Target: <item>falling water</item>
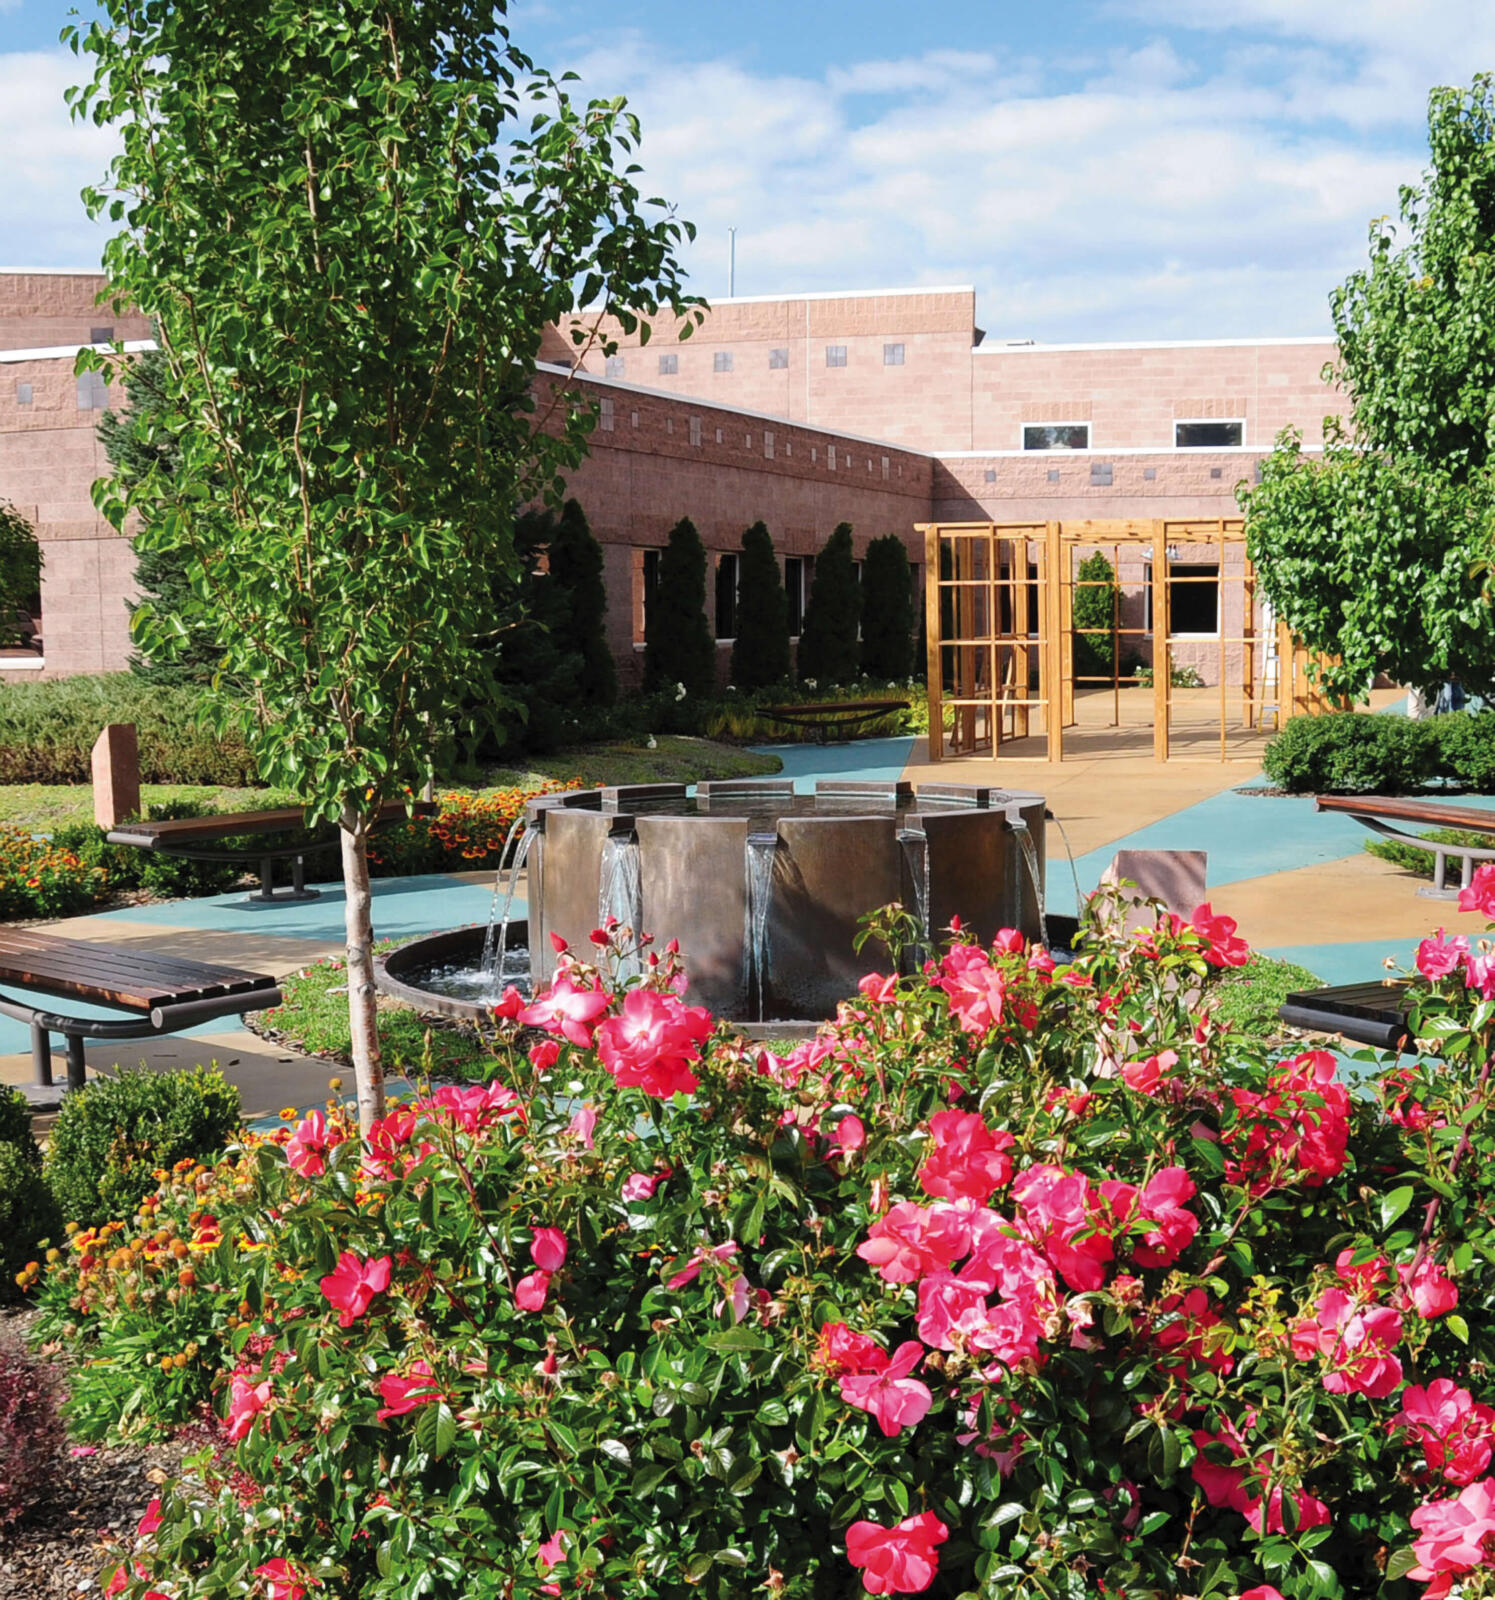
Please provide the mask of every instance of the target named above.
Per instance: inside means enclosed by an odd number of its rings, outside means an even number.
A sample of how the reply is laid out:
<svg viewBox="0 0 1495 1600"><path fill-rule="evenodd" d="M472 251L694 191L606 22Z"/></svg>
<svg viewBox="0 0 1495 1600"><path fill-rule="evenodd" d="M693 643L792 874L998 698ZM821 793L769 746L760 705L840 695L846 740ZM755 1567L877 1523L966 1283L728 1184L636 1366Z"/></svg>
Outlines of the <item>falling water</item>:
<svg viewBox="0 0 1495 1600"><path fill-rule="evenodd" d="M538 833L538 829L529 829L521 837L509 870L507 888L502 905L502 911L496 925L492 920L485 940L482 968L497 984L504 975L509 926L519 875L524 866L531 846Z"/></svg>
<svg viewBox="0 0 1495 1600"><path fill-rule="evenodd" d="M1049 810L1045 810L1046 819L1053 822L1059 831L1066 851L1071 871L1075 896L1075 915L1077 919L1082 918L1085 902L1085 898L1081 891L1075 856L1062 821Z"/></svg>
<svg viewBox="0 0 1495 1600"><path fill-rule="evenodd" d="M900 829L896 835L912 882L915 904L913 908L920 928L921 943L927 948L931 942L930 915L930 872L928 838L924 832L911 829Z"/></svg>
<svg viewBox="0 0 1495 1600"><path fill-rule="evenodd" d="M609 918L615 918L618 926L632 934L625 942L626 953L620 960L617 975L620 979L635 976L643 969L637 941L643 930L643 909L640 850L637 837L630 834L609 834L603 843L599 878L598 921L600 926L606 926Z"/></svg>
<svg viewBox="0 0 1495 1600"><path fill-rule="evenodd" d="M1040 938L1043 945L1047 947L1049 940L1044 898L1044 890L1036 847L1026 821L1017 814L1009 818L1011 830L1017 837L1034 891L1038 911Z"/></svg>
<svg viewBox="0 0 1495 1600"><path fill-rule="evenodd" d="M501 898L505 879L505 864L509 859L509 851L520 828L524 826L527 813L522 809L514 819L499 851L499 862L494 881L489 920L483 948L482 970L487 970L491 963L498 936ZM513 873L510 872L510 881L512 898Z"/></svg>
<svg viewBox="0 0 1495 1600"><path fill-rule="evenodd" d="M748 833L745 846L746 908L744 931L743 969L749 995L756 994L756 1020L763 1021L765 984L769 963L769 912L778 836L776 832Z"/></svg>

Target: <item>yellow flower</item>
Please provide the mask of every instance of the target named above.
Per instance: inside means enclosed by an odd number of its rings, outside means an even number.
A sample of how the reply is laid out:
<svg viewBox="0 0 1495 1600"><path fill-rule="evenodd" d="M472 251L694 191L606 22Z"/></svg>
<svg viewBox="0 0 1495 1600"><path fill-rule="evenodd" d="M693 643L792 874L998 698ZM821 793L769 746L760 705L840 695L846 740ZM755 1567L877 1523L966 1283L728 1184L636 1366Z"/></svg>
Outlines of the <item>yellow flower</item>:
<svg viewBox="0 0 1495 1600"><path fill-rule="evenodd" d="M279 1111L279 1116L282 1121L290 1122L298 1119L299 1113L297 1108L293 1106L284 1107Z"/></svg>

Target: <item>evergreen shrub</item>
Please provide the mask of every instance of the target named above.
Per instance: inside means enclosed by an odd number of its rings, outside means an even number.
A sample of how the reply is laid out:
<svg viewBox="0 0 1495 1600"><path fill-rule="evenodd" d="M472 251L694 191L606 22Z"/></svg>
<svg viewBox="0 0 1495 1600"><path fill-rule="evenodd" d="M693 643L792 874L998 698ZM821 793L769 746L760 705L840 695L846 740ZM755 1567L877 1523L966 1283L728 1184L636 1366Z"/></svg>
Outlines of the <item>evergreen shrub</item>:
<svg viewBox="0 0 1495 1600"><path fill-rule="evenodd" d="M63 1221L54 1193L40 1166L20 1143L0 1143L0 1300L10 1300L31 1280L26 1268L37 1261L43 1241L58 1239Z"/></svg>
<svg viewBox="0 0 1495 1600"><path fill-rule="evenodd" d="M798 646L797 675L800 681L824 689L856 681L861 671L859 632L862 599L853 556L853 531L850 523L838 523L816 560L814 576Z"/></svg>
<svg viewBox="0 0 1495 1600"><path fill-rule="evenodd" d="M731 658L731 683L744 694L788 683L791 667L787 598L781 570L768 527L760 520L747 529L742 538L738 582L737 623Z"/></svg>
<svg viewBox="0 0 1495 1600"><path fill-rule="evenodd" d="M657 586L646 619L644 692L668 692L682 686L686 696L705 700L715 693L715 645L706 616L706 552L693 523L686 517L674 526L659 561Z"/></svg>
<svg viewBox="0 0 1495 1600"><path fill-rule="evenodd" d="M903 539L894 533L870 541L863 566L861 628L861 669L864 676L875 679L904 681L915 675L915 624L912 573Z"/></svg>
<svg viewBox="0 0 1495 1600"><path fill-rule="evenodd" d="M1292 793L1368 793L1401 794L1415 791L1440 774L1439 734L1434 723L1381 714L1345 712L1292 718L1265 748L1262 767L1275 786Z"/></svg>

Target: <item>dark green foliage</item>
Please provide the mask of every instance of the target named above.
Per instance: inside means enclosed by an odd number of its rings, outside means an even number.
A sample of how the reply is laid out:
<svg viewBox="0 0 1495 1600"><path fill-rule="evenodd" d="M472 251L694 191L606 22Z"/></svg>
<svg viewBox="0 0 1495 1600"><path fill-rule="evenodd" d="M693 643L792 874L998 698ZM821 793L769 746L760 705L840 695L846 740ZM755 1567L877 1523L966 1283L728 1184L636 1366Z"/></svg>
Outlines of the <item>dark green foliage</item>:
<svg viewBox="0 0 1495 1600"><path fill-rule="evenodd" d="M166 899L215 894L231 888L245 872L245 865L194 860L107 843L105 830L92 823L80 823L54 830L52 841L57 847L73 851L86 866L102 867L107 873L110 890L145 889ZM214 807L206 802L184 798L147 806L145 820L153 821L214 815ZM254 843L275 847L283 841L274 836L259 836ZM248 843L247 839L221 841L224 850Z"/></svg>
<svg viewBox="0 0 1495 1600"><path fill-rule="evenodd" d="M35 1256L39 1242L59 1235L63 1221L55 1197L39 1165L16 1144L0 1143L0 1301L16 1295L15 1275Z"/></svg>
<svg viewBox="0 0 1495 1600"><path fill-rule="evenodd" d="M569 594L543 569L543 558L556 531L556 519L547 511L530 511L518 517L513 534L517 574L498 577L493 586L495 616L501 621L496 643L496 678L514 707L522 707L524 714L504 718L502 749L518 748L541 753L551 752L573 732L571 718L580 705L585 661L580 652L569 648Z"/></svg>
<svg viewBox="0 0 1495 1600"><path fill-rule="evenodd" d="M17 610L31 602L39 590L42 556L33 530L14 508L5 502L0 502L0 648L20 643L20 630Z"/></svg>
<svg viewBox="0 0 1495 1600"><path fill-rule="evenodd" d="M0 684L0 784L91 782L91 749L106 722L133 722L138 730L142 781L149 783L193 783L241 786L255 782L254 764L242 739L235 732L209 733L198 724L204 691L189 685L174 686L149 683L127 672L95 676L76 676L41 683Z"/></svg>
<svg viewBox="0 0 1495 1600"><path fill-rule="evenodd" d="M1430 721L1438 747L1440 763L1445 773L1465 789L1484 794L1495 793L1495 710L1477 713L1460 713L1437 716Z"/></svg>
<svg viewBox="0 0 1495 1600"><path fill-rule="evenodd" d="M1263 768L1276 786L1293 793L1367 793L1398 794L1417 790L1439 772L1438 736L1434 723L1366 712L1294 717L1268 745L1263 756Z"/></svg>
<svg viewBox="0 0 1495 1600"><path fill-rule="evenodd" d="M1231 1025L1238 1033L1247 1037L1269 1039L1282 1036L1284 1027L1277 1013L1289 994L1318 987L1321 982L1316 975L1300 965L1254 952L1243 967L1219 969L1208 989L1212 1014L1219 1022Z"/></svg>
<svg viewBox="0 0 1495 1600"><path fill-rule="evenodd" d="M797 674L801 682L812 682L820 689L853 682L860 674L860 645L858 635L861 611L861 594L854 563L851 524L838 523L818 556L797 657Z"/></svg>
<svg viewBox="0 0 1495 1600"><path fill-rule="evenodd" d="M873 540L868 546L862 573L861 664L863 674L870 678L902 682L915 674L914 606L911 569L903 539L894 533Z"/></svg>
<svg viewBox="0 0 1495 1600"><path fill-rule="evenodd" d="M66 1095L50 1137L43 1170L66 1220L87 1224L132 1213L157 1183L153 1171L185 1159L210 1160L223 1149L240 1124L239 1092L215 1069L199 1067L187 1072L119 1071L116 1076L91 1080L85 1089Z"/></svg>
<svg viewBox="0 0 1495 1600"><path fill-rule="evenodd" d="M771 535L761 520L744 531L739 567L736 633L731 656L731 683L744 692L784 684L791 672L787 598Z"/></svg>
<svg viewBox="0 0 1495 1600"><path fill-rule="evenodd" d="M1114 569L1106 556L1098 550L1080 562L1073 594L1073 665L1076 678L1112 678L1115 664L1115 636L1111 631L1114 625L1117 588ZM1104 634L1083 633L1079 630L1096 628L1108 630Z"/></svg>
<svg viewBox="0 0 1495 1600"><path fill-rule="evenodd" d="M713 695L715 687L715 647L705 613L707 555L693 523L685 517L671 531L667 544L660 557L657 588L648 609L645 648L644 687L646 693L683 685L688 696L702 698Z"/></svg>
<svg viewBox="0 0 1495 1600"><path fill-rule="evenodd" d="M1435 872L1435 857L1433 851L1395 839L1373 836L1364 842L1363 849L1368 853L1413 874L1431 879ZM1495 836L1485 833L1453 828L1440 828L1420 831L1416 836L1432 844L1457 845L1479 849L1495 849ZM1458 883L1458 859L1450 858L1450 882Z"/></svg>
<svg viewBox="0 0 1495 1600"><path fill-rule="evenodd" d="M148 543L136 545L137 561L135 577L141 600L130 604L131 615L145 608L165 625L167 641L155 656L131 655L131 671L153 684L208 684L221 654L216 638L194 602L187 576L187 553L181 548L157 548ZM164 430L166 408L163 383L168 377L164 354L157 349L134 356L123 367L122 381L129 408L119 411L107 410L100 419L97 432L117 481L127 490L143 481L152 470L171 476L180 453L175 440Z"/></svg>
<svg viewBox="0 0 1495 1600"><path fill-rule="evenodd" d="M1492 504L1491 447L1495 437L1495 115L1492 78L1480 74L1469 89L1434 88L1429 105L1430 164L1421 185L1401 190L1401 222L1382 217L1371 224L1370 261L1330 296L1339 356L1334 377L1352 404L1348 423L1327 425L1323 454L1306 454L1296 433L1285 433L1262 465L1260 484L1240 489L1250 553L1267 597L1304 645L1331 658L1322 682L1329 693L1362 697L1377 671L1432 694L1450 670L1480 691L1495 682L1495 638L1487 592Z"/></svg>
<svg viewBox="0 0 1495 1600"><path fill-rule="evenodd" d="M616 669L606 635L607 600L602 548L592 534L582 507L574 498L567 499L549 541L549 576L566 604L558 638L562 648L581 657L579 692L588 708L610 707L617 698Z"/></svg>
<svg viewBox="0 0 1495 1600"><path fill-rule="evenodd" d="M21 1153L39 1167L41 1163L41 1152L32 1135L30 1106L25 1096L19 1090L0 1083L0 1147L8 1145L16 1147Z"/></svg>

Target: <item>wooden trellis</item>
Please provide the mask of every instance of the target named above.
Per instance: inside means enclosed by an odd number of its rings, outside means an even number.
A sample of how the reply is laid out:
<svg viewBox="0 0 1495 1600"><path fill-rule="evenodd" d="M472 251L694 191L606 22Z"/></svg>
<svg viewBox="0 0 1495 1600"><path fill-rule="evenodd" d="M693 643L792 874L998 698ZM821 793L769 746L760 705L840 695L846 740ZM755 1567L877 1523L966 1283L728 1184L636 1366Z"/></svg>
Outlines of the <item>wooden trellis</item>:
<svg viewBox="0 0 1495 1600"><path fill-rule="evenodd" d="M924 524L931 762L956 754L996 753L1003 745L1034 741L1004 754L1014 759L1063 760L1066 728L1075 725L1075 689L1111 688L1114 724L1120 725L1123 682L1119 668L1123 648L1150 643L1152 658L1152 738L1154 759L1165 762L1173 754L1175 650L1181 645L1197 659L1212 650L1217 681L1219 760L1230 760L1229 735L1333 708L1309 680L1309 655L1264 611L1240 518L1175 520ZM1111 623L1077 630L1110 640L1112 669L1108 677L1075 672L1075 590L1111 584L1112 580L1079 580L1075 570L1081 554L1097 550L1108 555L1115 578ZM1175 592L1197 584L1216 585L1216 631L1206 637L1174 633ZM1152 614L1130 621L1122 614L1123 556L1140 562ZM1214 571L1191 577L1189 567L1214 554ZM1149 692L1130 686L1127 697Z"/></svg>

